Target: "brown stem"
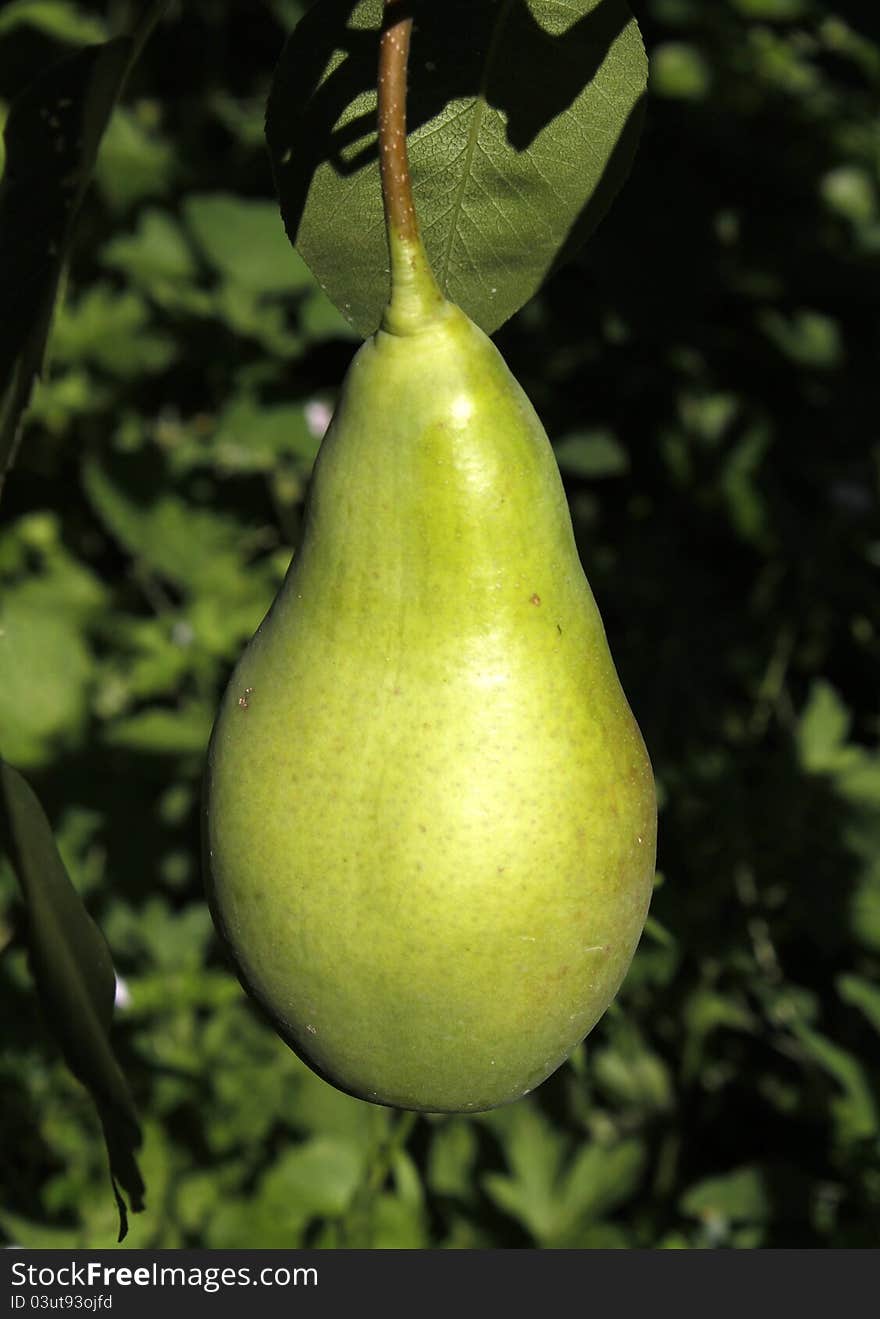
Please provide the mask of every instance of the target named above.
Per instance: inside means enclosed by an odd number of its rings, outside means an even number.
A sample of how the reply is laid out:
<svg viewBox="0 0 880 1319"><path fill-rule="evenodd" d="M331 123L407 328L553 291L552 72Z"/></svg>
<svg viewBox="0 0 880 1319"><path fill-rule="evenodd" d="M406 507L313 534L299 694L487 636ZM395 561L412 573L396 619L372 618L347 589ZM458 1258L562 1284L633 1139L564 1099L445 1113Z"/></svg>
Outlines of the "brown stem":
<svg viewBox="0 0 880 1319"><path fill-rule="evenodd" d="M384 21L380 47L378 83L378 142L383 198L387 229L408 240L418 240L418 228L414 204L407 148L406 125L407 69L412 24L411 0L384 0Z"/></svg>
<svg viewBox="0 0 880 1319"><path fill-rule="evenodd" d="M378 131L381 177L390 263L390 298L382 317L381 329L401 335L417 333L445 312L447 305L434 277L420 237L413 196L407 148L406 120L407 70L414 0L384 0L384 20L380 46L378 77Z"/></svg>

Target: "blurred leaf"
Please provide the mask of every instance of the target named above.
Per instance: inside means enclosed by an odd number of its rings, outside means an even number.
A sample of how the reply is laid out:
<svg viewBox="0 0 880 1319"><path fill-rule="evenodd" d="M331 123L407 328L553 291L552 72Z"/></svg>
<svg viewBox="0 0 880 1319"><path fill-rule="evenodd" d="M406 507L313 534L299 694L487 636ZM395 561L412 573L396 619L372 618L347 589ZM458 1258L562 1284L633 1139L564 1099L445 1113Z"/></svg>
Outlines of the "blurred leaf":
<svg viewBox="0 0 880 1319"><path fill-rule="evenodd" d="M103 264L127 275L149 294L162 290L167 282L173 285L178 281L189 281L195 277L195 262L192 251L176 221L164 211L149 208L140 212L135 233L119 235L106 244L101 255Z"/></svg>
<svg viewBox="0 0 880 1319"><path fill-rule="evenodd" d="M789 1028L813 1060L836 1081L843 1093L833 1104L843 1139L858 1140L874 1136L878 1129L878 1113L866 1072L859 1061L848 1051L801 1022L794 1021Z"/></svg>
<svg viewBox="0 0 880 1319"><path fill-rule="evenodd" d="M743 540L760 543L768 530L769 514L765 493L761 480L761 470L771 439L764 427L754 426L744 434L726 460L721 480L721 489L728 506L731 519Z"/></svg>
<svg viewBox="0 0 880 1319"><path fill-rule="evenodd" d="M377 1197L373 1212L371 1236L372 1249L423 1249L430 1243L420 1208L396 1196L384 1194Z"/></svg>
<svg viewBox="0 0 880 1319"><path fill-rule="evenodd" d="M93 703L94 712L103 718L111 718L127 710L132 702L153 697L167 698L168 694L179 692L195 662L192 650L193 630L186 620L172 617L165 619L134 619L117 616L114 629L117 652L112 665L108 662L98 675L99 680Z"/></svg>
<svg viewBox="0 0 880 1319"><path fill-rule="evenodd" d="M74 44L98 43L106 40L108 34L104 23L96 15L84 13L79 6L62 0L10 0L0 15L0 36L20 25L27 25L39 29L54 38Z"/></svg>
<svg viewBox="0 0 880 1319"><path fill-rule="evenodd" d="M846 355L838 321L815 310L801 310L788 317L775 310L769 309L759 315L759 326L781 353L800 366L815 369L833 370L841 365Z"/></svg>
<svg viewBox="0 0 880 1319"><path fill-rule="evenodd" d="M397 1195L402 1202L420 1211L424 1204L424 1195L421 1178L412 1158L405 1149L395 1149L391 1161L391 1171Z"/></svg>
<svg viewBox="0 0 880 1319"><path fill-rule="evenodd" d="M680 1203L682 1211L689 1216L705 1219L720 1219L726 1221L761 1221L767 1217L770 1211L766 1186L761 1168L749 1166L736 1169L727 1174L706 1179L691 1187L682 1197Z"/></svg>
<svg viewBox="0 0 880 1319"><path fill-rule="evenodd" d="M698 49L689 44L681 42L666 42L655 47L651 54L649 86L655 95L683 100L700 100L706 96L710 88L711 74L709 65Z"/></svg>
<svg viewBox="0 0 880 1319"><path fill-rule="evenodd" d="M96 183L101 193L110 206L119 211L125 210L144 198L163 196L169 191L177 172L175 153L171 143L163 137L154 123L144 121L137 112L126 107L118 107L110 119L95 170Z"/></svg>
<svg viewBox="0 0 880 1319"><path fill-rule="evenodd" d="M240 575L247 549L241 526L227 514L190 503L178 494L163 490L152 467L130 459L117 459L111 466L94 459L87 462L84 472L86 491L106 527L131 554L183 589L221 597L240 592L246 587Z"/></svg>
<svg viewBox="0 0 880 1319"><path fill-rule="evenodd" d="M68 300L61 309L52 337L52 351L60 363L77 364L84 362L96 365L113 375L124 378L161 371L167 368L176 355L177 347L172 338L148 330L150 316L148 306L139 295L131 290L118 293L106 284L95 283L77 300Z"/></svg>
<svg viewBox="0 0 880 1319"><path fill-rule="evenodd" d="M310 1133L336 1136L359 1145L365 1145L370 1135L371 1111L364 1102L342 1092L306 1068L296 1096L295 1111L297 1124Z"/></svg>
<svg viewBox="0 0 880 1319"><path fill-rule="evenodd" d="M564 10L550 0L530 0L515 6L449 0L442 6L426 6L414 31L408 116L416 204L428 253L442 289L489 333L528 300L558 262L575 251L601 219L629 171L639 131L647 65L637 25L623 0L573 0ZM269 103L267 135L287 231L333 302L363 336L375 330L388 295L387 255L375 142L375 92L382 0L334 0L313 7L301 20L281 57Z"/></svg>
<svg viewBox="0 0 880 1319"><path fill-rule="evenodd" d="M560 1196L559 1215L565 1225L559 1230L569 1233L584 1223L597 1219L615 1209L629 1198L640 1181L645 1161L645 1148L640 1140L625 1140L615 1145L605 1146L592 1142L586 1145L575 1158L559 1187Z"/></svg>
<svg viewBox="0 0 880 1319"><path fill-rule="evenodd" d="M249 148L258 148L263 145L265 125L265 105L262 99L243 101L220 90L212 99L212 111L232 135Z"/></svg>
<svg viewBox="0 0 880 1319"><path fill-rule="evenodd" d="M48 1227L42 1223L32 1222L3 1208L0 1212L0 1224L16 1247L26 1249L38 1248L45 1249L68 1250L82 1245L82 1228L78 1225L74 1227Z"/></svg>
<svg viewBox="0 0 880 1319"><path fill-rule="evenodd" d="M733 7L747 17L767 21L789 22L804 17L808 9L809 0L732 0Z"/></svg>
<svg viewBox="0 0 880 1319"><path fill-rule="evenodd" d="M308 294L300 307L299 316L299 325L302 333L309 341L320 342L327 339L338 338L349 340L359 340L358 334L322 290L312 283Z"/></svg>
<svg viewBox="0 0 880 1319"><path fill-rule="evenodd" d="M614 435L606 431L576 433L566 436L554 444L555 455L561 471L565 474L576 477L597 478L621 475L629 470L629 456Z"/></svg>
<svg viewBox="0 0 880 1319"><path fill-rule="evenodd" d="M865 947L880 952L880 862L875 861L874 867L866 873L854 893L850 904L852 928L855 936Z"/></svg>
<svg viewBox="0 0 880 1319"><path fill-rule="evenodd" d="M107 600L103 585L59 545L57 520L51 515L34 513L12 525L0 541L0 729L6 756L28 770L44 765L62 748L74 745L83 731L88 712L87 703L93 680L93 656L85 635L87 626ZM16 563L4 571L1 555L22 550L28 564Z"/></svg>
<svg viewBox="0 0 880 1319"><path fill-rule="evenodd" d="M689 389L680 395L679 408L683 424L709 445L715 446L720 442L739 410L739 401L735 396L725 393Z"/></svg>
<svg viewBox="0 0 880 1319"><path fill-rule="evenodd" d="M200 904L193 904L186 908L172 910L163 899L153 898L138 912L136 930L138 940L150 954L150 964L155 968L169 971L199 970L203 964L212 929L210 917L206 907Z"/></svg>
<svg viewBox="0 0 880 1319"><path fill-rule="evenodd" d="M281 1154L263 1179L260 1196L261 1212L266 1215L268 1232L267 1241L279 1247L288 1247L290 1228L297 1228L316 1216L338 1216L344 1213L350 1203L362 1175L363 1159L361 1151L345 1140L328 1136L314 1138Z"/></svg>
<svg viewBox="0 0 880 1319"><path fill-rule="evenodd" d="M537 1109L519 1105L511 1118L498 1127L504 1134L505 1153L511 1170L510 1175L488 1173L482 1180L487 1193L501 1209L518 1219L541 1246L569 1244L570 1235L627 1199L640 1179L645 1153L640 1140L624 1141L607 1147L594 1142L585 1145L570 1163L571 1153L565 1137L550 1125Z"/></svg>
<svg viewBox="0 0 880 1319"><path fill-rule="evenodd" d="M436 1193L467 1198L470 1192L474 1165L477 1155L477 1141L473 1125L467 1121L452 1119L435 1128L431 1145L427 1173L428 1184Z"/></svg>
<svg viewBox="0 0 880 1319"><path fill-rule="evenodd" d="M689 1030L702 1037L706 1036L716 1029L725 1027L745 1031L753 1030L756 1024L754 1016L745 1006L732 998L704 988L692 994L688 1001L685 1019Z"/></svg>
<svg viewBox="0 0 880 1319"><path fill-rule="evenodd" d="M273 354L279 357L292 357L301 349L302 343L298 335L289 333L286 328L286 318L283 308L274 304L268 304L256 293L246 285L229 281L216 290L214 307L226 324L238 335L255 339Z"/></svg>
<svg viewBox="0 0 880 1319"><path fill-rule="evenodd" d="M312 0L269 0L270 5L282 25L289 28L295 25L309 6Z"/></svg>
<svg viewBox="0 0 880 1319"><path fill-rule="evenodd" d="M874 181L866 171L856 166L841 165L828 172L821 181L822 196L829 208L855 224L865 224L874 219L877 212L877 189Z"/></svg>
<svg viewBox="0 0 880 1319"><path fill-rule="evenodd" d="M876 1031L880 1034L880 987L862 978L851 975L845 975L838 978L837 984L838 992L844 1001L860 1009Z"/></svg>
<svg viewBox="0 0 880 1319"><path fill-rule="evenodd" d="M312 288L312 278L303 261L287 244L277 206L273 202L238 198L227 194L189 196L183 203L183 217L196 243L215 270L226 279L254 294L281 294L301 292Z"/></svg>
<svg viewBox="0 0 880 1319"><path fill-rule="evenodd" d="M850 727L850 716L838 693L826 681L817 680L812 687L808 704L803 713L798 728L798 741L800 754L805 768L814 773L826 773L840 767L848 758L845 747Z"/></svg>
<svg viewBox="0 0 880 1319"><path fill-rule="evenodd" d="M396 1150L392 1159L391 1170L395 1194L380 1194L373 1202L370 1217L370 1246L374 1249L422 1249L429 1243L424 1211L424 1196L419 1171L405 1150Z"/></svg>
<svg viewBox="0 0 880 1319"><path fill-rule="evenodd" d="M503 1210L520 1220L536 1239L541 1241L552 1236L558 1221L556 1183L567 1145L562 1134L553 1129L537 1109L526 1105L516 1105L508 1119L506 1114L501 1118L505 1153L510 1171L508 1175L489 1173L482 1180L489 1197Z"/></svg>
<svg viewBox="0 0 880 1319"><path fill-rule="evenodd" d="M102 935L81 903L59 856L50 826L34 793L22 777L8 765L0 761L0 820L3 843L11 858L26 905L31 966L46 1017L71 1070L89 1090L98 1109L108 1150L111 1177L119 1211L119 1239L127 1233L127 1214L118 1186L125 1192L134 1211L142 1210L144 1186L134 1155L142 1140L127 1085L108 1043L115 991L115 976L109 951Z"/></svg>
<svg viewBox="0 0 880 1319"><path fill-rule="evenodd" d="M92 656L76 622L68 616L47 613L45 595L36 584L30 589L26 586L6 594L0 606L0 725L3 731L3 744L9 756L28 769L45 764L60 748L78 740L87 716L87 697L92 681Z"/></svg>
<svg viewBox="0 0 880 1319"><path fill-rule="evenodd" d="M206 750L213 720L213 712L209 706L191 705L178 710L158 709L145 710L125 718L115 720L105 734L104 739L108 745L159 755L202 755Z"/></svg>
<svg viewBox="0 0 880 1319"><path fill-rule="evenodd" d="M102 412L110 403L111 393L107 386L98 383L88 369L79 368L55 372L46 378L38 379L25 416L25 423L36 429L44 427L54 435L61 436L66 435L78 417Z"/></svg>
<svg viewBox="0 0 880 1319"><path fill-rule="evenodd" d="M658 1056L644 1049L626 1050L619 1047L596 1050L592 1058L592 1073L598 1086L617 1104L662 1111L672 1105L673 1089L668 1068Z"/></svg>
<svg viewBox="0 0 880 1319"><path fill-rule="evenodd" d="M273 472L284 457L298 459L306 472L310 472L321 441L314 433L303 406L285 404L261 405L252 397L246 395L233 399L218 419L212 449L214 461L225 470Z"/></svg>

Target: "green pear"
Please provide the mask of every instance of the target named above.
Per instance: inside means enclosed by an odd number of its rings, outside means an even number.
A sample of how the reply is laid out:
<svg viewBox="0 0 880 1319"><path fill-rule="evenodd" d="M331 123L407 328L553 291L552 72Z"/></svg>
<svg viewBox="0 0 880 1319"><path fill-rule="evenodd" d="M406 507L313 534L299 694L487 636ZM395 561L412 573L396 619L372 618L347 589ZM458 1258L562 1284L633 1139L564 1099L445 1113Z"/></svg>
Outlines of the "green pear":
<svg viewBox="0 0 880 1319"><path fill-rule="evenodd" d="M651 764L612 662L598 610L580 564L562 484L545 430L493 344L460 309L440 297L418 244L410 246L382 326L355 355L315 466L301 541L279 595L234 672L219 713L209 751L205 833L211 909L245 983L296 1052L336 1086L370 1101L426 1111L480 1111L518 1099L556 1070L605 1012L628 969L646 917L654 874L656 810Z"/></svg>

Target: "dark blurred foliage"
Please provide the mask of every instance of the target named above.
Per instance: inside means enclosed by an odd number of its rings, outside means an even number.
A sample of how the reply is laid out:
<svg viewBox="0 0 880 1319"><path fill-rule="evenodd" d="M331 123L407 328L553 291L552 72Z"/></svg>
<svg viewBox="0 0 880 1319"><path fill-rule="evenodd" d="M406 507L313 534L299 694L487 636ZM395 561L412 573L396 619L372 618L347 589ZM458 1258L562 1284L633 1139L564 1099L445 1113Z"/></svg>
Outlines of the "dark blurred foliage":
<svg viewBox="0 0 880 1319"><path fill-rule="evenodd" d="M261 122L273 64L302 6L295 0L178 2L148 48L105 142L52 342L52 370L36 396L0 527L0 725L5 753L37 786L72 874L110 942L120 979L115 1042L143 1118L148 1201L126 1244L173 1246L870 1246L880 1242L880 900L878 304L880 300L880 27L874 5L832 0L643 0L636 7L653 61L647 127L631 180L589 246L497 338L546 423L565 476L581 551L626 689L655 763L661 798L658 886L648 927L621 996L576 1056L529 1100L478 1118L405 1118L340 1095L302 1067L242 994L216 943L199 884L198 803L203 751L222 682L282 580L320 434L355 341L287 246L273 198ZM110 1246L117 1228L95 1118L42 1026L25 964L21 913L10 874L0 871L3 1234L12 1244ZM48 59L124 25L129 5L15 0L0 10L0 97L5 104Z"/></svg>

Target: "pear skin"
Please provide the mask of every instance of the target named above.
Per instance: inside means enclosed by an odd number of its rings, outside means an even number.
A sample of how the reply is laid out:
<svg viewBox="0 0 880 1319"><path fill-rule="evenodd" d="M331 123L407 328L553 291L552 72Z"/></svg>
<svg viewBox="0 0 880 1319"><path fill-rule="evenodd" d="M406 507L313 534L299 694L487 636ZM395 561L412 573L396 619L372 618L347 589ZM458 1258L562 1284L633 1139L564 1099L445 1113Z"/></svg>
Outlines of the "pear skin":
<svg viewBox="0 0 880 1319"><path fill-rule="evenodd" d="M458 308L439 297L412 310L401 297L379 331L357 351L314 470L302 539L279 595L234 672L220 710L209 750L205 828L209 894L214 916L245 983L295 1050L336 1086L370 1101L426 1111L477 1111L518 1099L550 1076L602 1016L623 980L644 925L654 876L657 807L649 758L617 677L596 605L580 564L562 483L542 424L493 344Z"/></svg>

